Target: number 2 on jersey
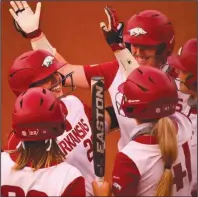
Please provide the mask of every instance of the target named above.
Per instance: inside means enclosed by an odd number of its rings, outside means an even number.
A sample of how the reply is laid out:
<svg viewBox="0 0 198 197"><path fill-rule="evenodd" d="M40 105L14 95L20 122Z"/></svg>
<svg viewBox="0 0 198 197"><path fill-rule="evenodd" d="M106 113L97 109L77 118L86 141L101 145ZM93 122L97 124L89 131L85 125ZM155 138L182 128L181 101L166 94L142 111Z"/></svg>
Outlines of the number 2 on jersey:
<svg viewBox="0 0 198 197"><path fill-rule="evenodd" d="M92 137L91 135L90 139L86 139L83 143L85 148L89 147L88 148L87 153L87 157L90 163L91 161L92 163L93 157L93 148Z"/></svg>

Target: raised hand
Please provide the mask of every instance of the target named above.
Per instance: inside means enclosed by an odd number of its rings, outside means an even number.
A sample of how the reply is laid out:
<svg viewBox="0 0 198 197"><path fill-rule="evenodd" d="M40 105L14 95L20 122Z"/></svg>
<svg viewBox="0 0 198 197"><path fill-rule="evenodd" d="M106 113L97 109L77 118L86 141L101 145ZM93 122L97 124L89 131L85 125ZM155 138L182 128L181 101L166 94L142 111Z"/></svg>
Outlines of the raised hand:
<svg viewBox="0 0 198 197"><path fill-rule="evenodd" d="M14 20L14 24L17 31L21 33L23 37L28 38L33 38L38 37L41 33L41 29L40 31L39 25L41 9L41 2L38 2L36 8L35 12L34 13L28 4L27 1L11 1L10 4L12 8L9 9L9 11L12 16Z"/></svg>
<svg viewBox="0 0 198 197"><path fill-rule="evenodd" d="M109 6L106 6L104 9L108 19L108 26L103 22L100 23L100 26L103 32L105 38L108 44L109 44L113 51L120 50L124 48L123 39L123 32L124 26L123 22L119 22L117 15L114 9Z"/></svg>

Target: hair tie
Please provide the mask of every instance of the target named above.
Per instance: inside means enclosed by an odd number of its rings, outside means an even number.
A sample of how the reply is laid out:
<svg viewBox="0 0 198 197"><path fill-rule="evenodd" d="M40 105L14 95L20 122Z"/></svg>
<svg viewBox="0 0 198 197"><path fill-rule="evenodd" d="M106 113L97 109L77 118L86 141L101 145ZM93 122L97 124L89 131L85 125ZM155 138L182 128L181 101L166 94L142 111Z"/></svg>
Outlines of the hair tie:
<svg viewBox="0 0 198 197"><path fill-rule="evenodd" d="M17 150L22 144L22 147L25 151L25 145L23 141L20 141L16 147Z"/></svg>
<svg viewBox="0 0 198 197"><path fill-rule="evenodd" d="M49 141L49 145L47 149L46 150L46 151L50 151L52 144L52 139L49 139L49 140L45 140L45 144L46 143Z"/></svg>

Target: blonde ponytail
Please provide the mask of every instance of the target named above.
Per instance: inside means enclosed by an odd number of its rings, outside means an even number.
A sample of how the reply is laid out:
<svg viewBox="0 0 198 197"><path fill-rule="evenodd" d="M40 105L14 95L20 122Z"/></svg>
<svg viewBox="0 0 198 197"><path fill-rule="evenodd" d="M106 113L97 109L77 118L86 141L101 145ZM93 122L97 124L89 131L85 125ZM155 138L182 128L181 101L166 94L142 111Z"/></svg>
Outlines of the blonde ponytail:
<svg viewBox="0 0 198 197"><path fill-rule="evenodd" d="M154 128L161 152L163 160L165 164L165 169L163 174L158 184L156 192L156 196L171 196L172 193L173 177L171 169L172 165L175 161L177 157L178 153L177 142L176 136L177 132L176 128L173 122L170 118L166 117L164 118L159 119Z"/></svg>
<svg viewBox="0 0 198 197"><path fill-rule="evenodd" d="M53 163L60 163L64 161L66 156L65 155L61 150L58 145L56 141L54 139L52 140L51 149L48 151L45 150L49 147L49 143L51 142L45 143L45 141L43 140L39 141L25 142L25 149L24 149L21 144L20 147L16 150L9 153L14 154L14 153L18 155L16 161L15 165L13 167L14 170L20 170L27 166L27 164L31 162L32 165L31 166L33 171L39 170L40 168L44 168L48 167Z"/></svg>

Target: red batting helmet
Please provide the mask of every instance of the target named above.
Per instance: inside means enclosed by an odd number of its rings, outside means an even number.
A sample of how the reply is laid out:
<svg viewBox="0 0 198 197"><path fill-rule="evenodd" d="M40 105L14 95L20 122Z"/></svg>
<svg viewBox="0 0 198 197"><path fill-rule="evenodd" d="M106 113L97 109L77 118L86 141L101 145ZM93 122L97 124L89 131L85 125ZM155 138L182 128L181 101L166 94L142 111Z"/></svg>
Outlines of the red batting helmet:
<svg viewBox="0 0 198 197"><path fill-rule="evenodd" d="M168 58L168 64L174 69L176 69L184 71L190 73L189 78L188 76L184 84L190 89L195 90L196 92L197 88L197 40L196 38L192 38L185 43L183 47L180 48L178 54L180 55L173 55L169 57Z"/></svg>
<svg viewBox="0 0 198 197"><path fill-rule="evenodd" d="M177 88L175 83L173 79L165 73L158 69L153 67L148 67L144 66L146 67L141 67L137 68L128 76L127 80L118 87L119 92L123 94L123 95L120 107L122 108L117 111L123 110L125 115L129 118L133 118L141 120L148 120L161 118L173 114L175 110L178 100Z"/></svg>
<svg viewBox="0 0 198 197"><path fill-rule="evenodd" d="M188 53L178 56L171 56L168 58L168 62L170 65L172 67L176 69L184 71L188 73L189 73L189 75L184 83L188 88L193 90L196 91L197 89L197 57L196 53Z"/></svg>
<svg viewBox="0 0 198 197"><path fill-rule="evenodd" d="M185 56L189 54L189 59L192 54L192 59L193 60L188 60L190 65L189 66L189 70L187 70L193 72L191 73L196 73L195 69L192 67L195 67L196 62L195 58L197 58L193 55L196 55L197 53L197 39L195 38L193 38L189 40L184 44L184 46L179 49L178 54L179 55L175 55L169 56L167 60L168 64L163 65L161 68L163 71L167 73L174 78L177 78L178 76L177 72L174 70L177 69L185 71L187 68L188 66L186 60L184 60L184 64L187 64L183 66L180 64L183 63L179 60L180 58L180 56ZM186 59L185 57L184 59ZM185 66L186 68L184 68ZM193 57L194 56L194 59Z"/></svg>
<svg viewBox="0 0 198 197"><path fill-rule="evenodd" d="M63 134L65 127L65 120L61 105L59 100L49 90L38 87L28 89L18 97L14 105L13 114L12 112L13 130L15 131L16 137L23 141L33 141L50 139L55 138Z"/></svg>
<svg viewBox="0 0 198 197"><path fill-rule="evenodd" d="M135 44L142 45L158 45L165 44L165 48L164 53L166 57L170 55L171 54L174 47L175 40L175 36L174 29L172 24L167 17L167 16L158 11L154 10L145 10L134 15L129 19L126 26L124 35L123 39L125 43Z"/></svg>
<svg viewBox="0 0 198 197"><path fill-rule="evenodd" d="M197 53L197 39L195 38L191 38L193 39L189 39L184 45L184 46L179 49L178 54L179 55L180 55L188 53Z"/></svg>
<svg viewBox="0 0 198 197"><path fill-rule="evenodd" d="M58 62L56 58L53 55L46 51L42 50L35 50L37 51L33 51L27 52L21 55L15 60L10 69L9 74L9 83L10 87L12 90L16 95L17 96L28 89L32 84L41 80L42 80L51 75L55 72L60 68L65 65Z"/></svg>

